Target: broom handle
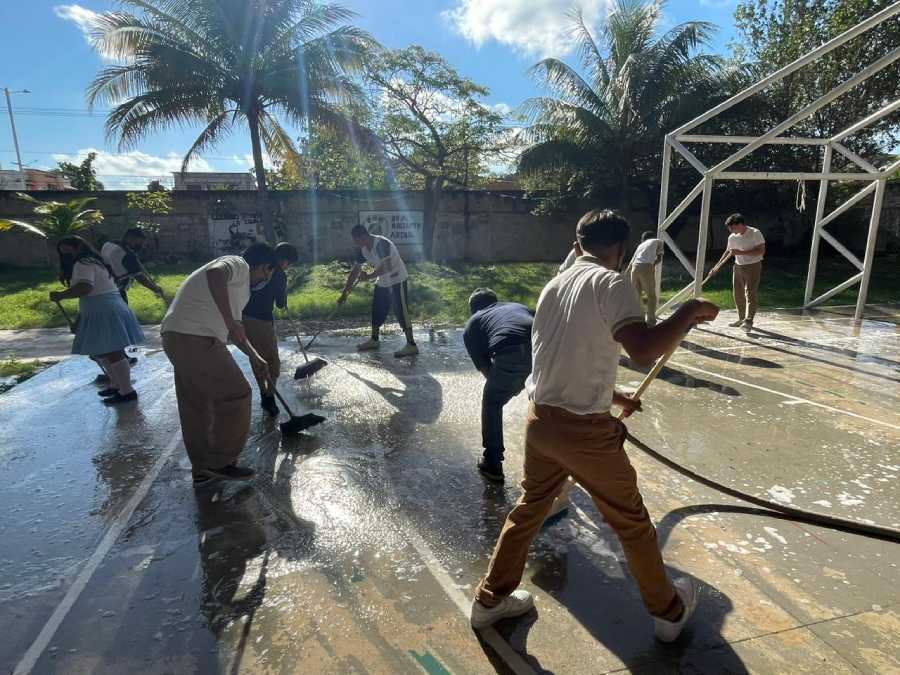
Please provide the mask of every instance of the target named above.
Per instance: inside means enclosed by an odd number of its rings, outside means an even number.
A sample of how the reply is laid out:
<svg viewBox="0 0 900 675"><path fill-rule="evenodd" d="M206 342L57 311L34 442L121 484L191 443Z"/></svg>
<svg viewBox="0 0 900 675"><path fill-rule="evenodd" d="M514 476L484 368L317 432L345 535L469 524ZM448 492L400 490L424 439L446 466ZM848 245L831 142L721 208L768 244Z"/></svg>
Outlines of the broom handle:
<svg viewBox="0 0 900 675"><path fill-rule="evenodd" d="M305 356L305 351L309 349L319 335L325 328L321 328L320 330L316 332L306 345L304 348L301 344L301 351L303 351ZM339 310L339 305L327 316L324 322L329 323ZM355 287L358 282L358 278L354 282L352 286L348 290L347 295L349 295Z"/></svg>
<svg viewBox="0 0 900 675"><path fill-rule="evenodd" d="M269 380L272 390L277 398L288 413L291 418L296 417L290 407L280 393L275 385L274 381Z"/></svg>
<svg viewBox="0 0 900 675"><path fill-rule="evenodd" d="M707 283L721 268L731 257L731 255L718 263L712 268L702 282L701 287Z"/></svg>
<svg viewBox="0 0 900 675"><path fill-rule="evenodd" d="M681 340L679 340L663 355L661 356L650 371L644 378L635 392L630 397L637 400L644 394L651 384L661 371L669 359L681 344ZM624 415L624 411L619 414L618 419L623 419Z"/></svg>
<svg viewBox="0 0 900 675"><path fill-rule="evenodd" d="M55 301L62 314L69 325L70 331L75 332L75 326L67 312L63 306L59 301Z"/></svg>

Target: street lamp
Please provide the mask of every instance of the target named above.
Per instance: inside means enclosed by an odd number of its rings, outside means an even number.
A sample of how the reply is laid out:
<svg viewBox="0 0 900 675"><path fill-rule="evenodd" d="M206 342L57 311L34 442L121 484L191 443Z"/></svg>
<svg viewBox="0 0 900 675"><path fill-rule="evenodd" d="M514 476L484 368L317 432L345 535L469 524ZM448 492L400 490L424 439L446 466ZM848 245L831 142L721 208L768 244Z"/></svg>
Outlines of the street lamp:
<svg viewBox="0 0 900 675"><path fill-rule="evenodd" d="M10 93L16 93L31 94L29 90L25 89L11 92L9 88L4 87L5 94L12 132L18 167L23 179L24 179L24 173L18 141L12 106Z"/></svg>

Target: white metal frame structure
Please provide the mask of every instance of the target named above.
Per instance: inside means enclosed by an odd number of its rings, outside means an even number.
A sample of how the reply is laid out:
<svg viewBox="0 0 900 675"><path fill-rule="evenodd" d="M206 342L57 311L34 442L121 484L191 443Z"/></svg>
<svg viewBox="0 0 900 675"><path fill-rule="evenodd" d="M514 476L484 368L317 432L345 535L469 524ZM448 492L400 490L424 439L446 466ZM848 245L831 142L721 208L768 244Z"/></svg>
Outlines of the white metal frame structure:
<svg viewBox="0 0 900 675"><path fill-rule="evenodd" d="M780 136L784 132L900 58L900 47L895 49L760 136L692 135L688 132L789 74L813 62L857 36L900 14L900 2L896 2L869 18L668 134L664 141L658 224L658 235L693 277L693 281L659 308L658 313L662 313L690 292L696 298L702 289L709 228L710 203L715 180L818 180L819 188L804 299L804 309L814 307L858 283L859 287L855 313L856 322L863 317L873 262L875 245L887 180L900 166L900 160L879 169L843 145L841 141L886 116L900 109L900 100L894 101L830 138L802 138ZM729 167L764 145L811 145L823 147L822 172L768 172L728 171ZM824 229L828 224L873 192L874 198L864 256L862 261ZM859 270L854 276L818 297L812 298L821 239L829 243ZM702 194L702 200L696 256L694 266L667 232L668 227ZM668 210L669 181L674 150L703 177L672 211ZM859 181L870 183L826 216L824 211L829 181ZM685 146L694 143L738 144L742 147L714 166L708 167ZM861 168L859 172L842 173L831 171L833 153L837 153ZM657 266L657 288L661 282L661 270Z"/></svg>

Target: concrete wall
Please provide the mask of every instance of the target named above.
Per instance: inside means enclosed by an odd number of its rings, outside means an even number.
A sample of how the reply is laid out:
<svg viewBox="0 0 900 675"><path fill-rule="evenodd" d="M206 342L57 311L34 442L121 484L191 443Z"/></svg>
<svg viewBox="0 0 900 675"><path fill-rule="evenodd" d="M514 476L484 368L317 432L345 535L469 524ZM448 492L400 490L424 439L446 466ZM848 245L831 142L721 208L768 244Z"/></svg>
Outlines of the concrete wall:
<svg viewBox="0 0 900 675"><path fill-rule="evenodd" d="M532 215L538 203L518 196L472 192L468 193L445 193L440 205L435 230L435 258L440 261L500 262L505 261L554 261L564 257L573 239L575 223L590 204L581 205L575 212L544 216ZM424 211L424 200L422 192L381 192L323 191L319 192L272 192L269 201L279 237L297 245L304 261L324 261L355 256L348 232L358 221L360 211ZM157 241L159 257L204 260L211 256L209 218L223 219L258 215L256 192L173 191L173 214L156 217L161 226ZM815 205L802 214L794 211L772 213L762 206L758 212L745 211L748 221L764 230L772 252L805 255ZM0 263L25 266L46 264L47 252L42 241L19 231L0 233ZM106 221L91 234L94 238L115 238L137 218L126 210L125 192L100 192L93 206L103 211ZM862 251L870 210L869 206L855 208L828 229L853 250ZM897 245L900 228L900 185L890 187L878 242L879 252ZM31 205L16 199L12 192L0 192L0 217L30 220ZM713 202L710 251L722 250L727 234L722 226L729 205ZM686 215L676 240L692 259L697 241L696 209ZM655 229L655 213L639 212L626 214L632 222L635 238L645 229ZM41 199L68 200L79 194L70 192L42 192L34 195ZM421 257L420 247L405 247L404 256L411 260Z"/></svg>

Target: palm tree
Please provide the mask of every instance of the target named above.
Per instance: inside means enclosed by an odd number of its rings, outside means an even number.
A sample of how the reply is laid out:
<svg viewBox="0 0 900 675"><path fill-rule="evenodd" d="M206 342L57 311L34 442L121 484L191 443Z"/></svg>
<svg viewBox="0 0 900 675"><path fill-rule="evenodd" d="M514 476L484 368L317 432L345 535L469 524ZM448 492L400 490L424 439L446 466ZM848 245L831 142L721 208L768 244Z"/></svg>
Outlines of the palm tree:
<svg viewBox="0 0 900 675"><path fill-rule="evenodd" d="M353 122L341 111L354 108L363 97L351 77L362 70L367 55L377 43L365 32L345 24L357 14L339 5L321 3L316 0L120 0L138 14L116 11L100 15L94 26L93 41L100 54L119 63L103 69L87 90L88 104L114 105L106 123L107 137L117 140L120 149L130 148L148 134L178 125L202 124L204 128L184 157L181 171L186 171L192 158L209 149L242 123L249 131L261 209L267 240L275 240L270 215L265 207L267 189L262 147L274 158L295 157L296 149L280 119L299 125L319 124L342 129Z"/></svg>
<svg viewBox="0 0 900 675"><path fill-rule="evenodd" d="M660 31L664 1L618 0L600 28L596 40L579 10L572 10L572 36L576 42L580 70L556 58L546 58L531 68L531 74L547 88L549 96L528 99L521 108L529 123L522 135L533 144L520 155L519 168L523 173L550 172L569 179L570 188L591 197L604 187L615 186L622 207L630 206L630 189L636 176L659 176L659 158L665 133L705 109L710 98L718 94L723 67L720 58L698 51L707 44L716 27L709 23L696 21L678 25L665 32Z"/></svg>

